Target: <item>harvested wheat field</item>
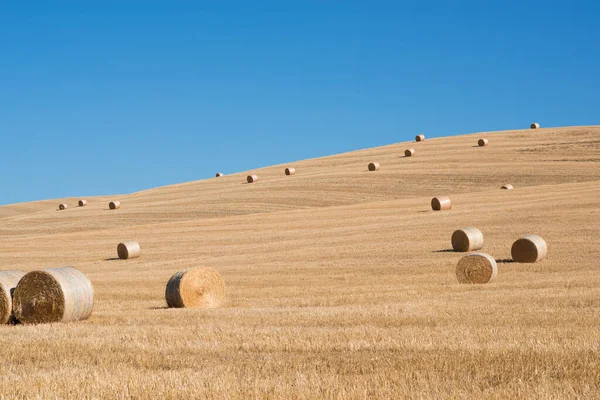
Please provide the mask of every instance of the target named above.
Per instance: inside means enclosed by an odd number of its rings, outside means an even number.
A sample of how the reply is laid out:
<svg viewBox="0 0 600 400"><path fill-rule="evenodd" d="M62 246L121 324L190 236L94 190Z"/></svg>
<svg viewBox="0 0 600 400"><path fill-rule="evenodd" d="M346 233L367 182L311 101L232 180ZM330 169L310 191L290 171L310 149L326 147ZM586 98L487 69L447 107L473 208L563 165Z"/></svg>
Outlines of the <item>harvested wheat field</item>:
<svg viewBox="0 0 600 400"><path fill-rule="evenodd" d="M283 165L256 170L261 184L245 185L246 172L118 196L127 206L117 212L106 211L113 194L88 199L89 205L57 211L57 203L75 204L76 199L58 199L0 207L0 268L28 271L74 265L90 279L94 289L94 311L86 321L0 327L2 350L0 393L7 398L281 398L576 398L600 396L600 209L595 201L600 195L600 127L570 127L491 132L424 140L409 164L399 156L409 142L304 161L288 160L302 173L291 179L282 174ZM213 268L228 287L223 305L212 309L166 308L165 287L173 273L193 267ZM497 277L484 285L459 284L454 269L464 254L454 253L449 239L455 230L473 225L486 234L482 251L497 260ZM542 236L548 245L547 257L533 265L511 262L511 246L515 240L529 234ZM132 237L144 247L144 256L123 262L115 258L114 243ZM452 198L452 209L444 212L431 211L430 200L441 193ZM485 136L494 143L483 151L473 151L474 144ZM374 159L386 167L373 175L365 167ZM499 190L508 181L519 190Z"/></svg>

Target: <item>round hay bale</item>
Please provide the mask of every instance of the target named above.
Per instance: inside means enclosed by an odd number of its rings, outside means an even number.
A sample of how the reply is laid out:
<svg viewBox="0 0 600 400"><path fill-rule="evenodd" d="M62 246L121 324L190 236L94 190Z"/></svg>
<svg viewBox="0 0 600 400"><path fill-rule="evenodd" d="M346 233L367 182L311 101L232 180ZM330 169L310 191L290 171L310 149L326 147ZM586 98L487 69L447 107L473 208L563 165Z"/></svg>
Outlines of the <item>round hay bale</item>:
<svg viewBox="0 0 600 400"><path fill-rule="evenodd" d="M120 207L120 201L111 201L109 204L109 209L113 210L121 208Z"/></svg>
<svg viewBox="0 0 600 400"><path fill-rule="evenodd" d="M219 177L223 177L224 175L224 174L220 172L216 174L217 179Z"/></svg>
<svg viewBox="0 0 600 400"><path fill-rule="evenodd" d="M481 147L487 146L489 142L488 143L488 139L484 138L483 139L479 139L478 142L478 146Z"/></svg>
<svg viewBox="0 0 600 400"><path fill-rule="evenodd" d="M87 206L87 201L83 199L78 201L78 206L81 207Z"/></svg>
<svg viewBox="0 0 600 400"><path fill-rule="evenodd" d="M506 185L502 185L501 188L502 189L508 190L512 190L513 189L513 185L511 184L504 184Z"/></svg>
<svg viewBox="0 0 600 400"><path fill-rule="evenodd" d="M415 137L415 141L418 142L420 142L425 140L425 136L423 134L419 134Z"/></svg>
<svg viewBox="0 0 600 400"><path fill-rule="evenodd" d="M91 315L94 302L94 292L92 284L82 272L72 267L60 267L30 272L24 275L18 283L13 295L13 308L15 319L24 324L30 324L73 321L85 320Z"/></svg>
<svg viewBox="0 0 600 400"><path fill-rule="evenodd" d="M13 292L21 278L26 274L21 271L11 270L9 271L0 271L0 324L6 324L10 322L13 314L12 311L13 308L12 303Z"/></svg>
<svg viewBox="0 0 600 400"><path fill-rule="evenodd" d="M410 157L414 155L415 153L415 149L411 148L410 149L406 149L405 152L405 157Z"/></svg>
<svg viewBox="0 0 600 400"><path fill-rule="evenodd" d="M64 210L68 208L68 205L65 203L63 203L59 205L59 210Z"/></svg>
<svg viewBox="0 0 600 400"><path fill-rule="evenodd" d="M373 162L368 164L368 170L371 171L376 171L380 169L380 164L377 162Z"/></svg>
<svg viewBox="0 0 600 400"><path fill-rule="evenodd" d="M295 175L296 171L295 168L291 167L285 169L285 175L291 176L289 175Z"/></svg>
<svg viewBox="0 0 600 400"><path fill-rule="evenodd" d="M459 283L474 284L481 284L488 283L494 280L497 275L497 264L494 258L485 253L472 253L461 258L457 264L455 271Z"/></svg>
<svg viewBox="0 0 600 400"><path fill-rule="evenodd" d="M258 176L254 174L247 176L247 183L254 183L258 181Z"/></svg>
<svg viewBox="0 0 600 400"><path fill-rule="evenodd" d="M530 125L530 129L538 129L540 128L540 124L538 123L533 123Z"/></svg>
<svg viewBox="0 0 600 400"><path fill-rule="evenodd" d="M126 242L119 243L117 247L117 252L119 259L127 259L136 258L140 257L141 253L141 248L138 242L134 241L124 241Z"/></svg>
<svg viewBox="0 0 600 400"><path fill-rule="evenodd" d="M431 202L431 205L432 209L436 211L449 210L451 209L451 201L449 197L447 196L437 196L439 197L434 197Z"/></svg>
<svg viewBox="0 0 600 400"><path fill-rule="evenodd" d="M456 231L452 234L451 241L453 249L458 252L465 252L477 250L480 250L483 246L484 241L482 232L478 229L474 227L468 227Z"/></svg>
<svg viewBox="0 0 600 400"><path fill-rule="evenodd" d="M540 261L546 257L547 253L547 244L544 239L536 235L527 235L514 242L511 249L511 254L514 261L521 263L534 263Z"/></svg>
<svg viewBox="0 0 600 400"><path fill-rule="evenodd" d="M187 269L176 273L169 279L166 288L165 295L168 306L178 308L214 308L222 304L225 298L225 284L218 272L211 268L203 268L200 267Z"/></svg>

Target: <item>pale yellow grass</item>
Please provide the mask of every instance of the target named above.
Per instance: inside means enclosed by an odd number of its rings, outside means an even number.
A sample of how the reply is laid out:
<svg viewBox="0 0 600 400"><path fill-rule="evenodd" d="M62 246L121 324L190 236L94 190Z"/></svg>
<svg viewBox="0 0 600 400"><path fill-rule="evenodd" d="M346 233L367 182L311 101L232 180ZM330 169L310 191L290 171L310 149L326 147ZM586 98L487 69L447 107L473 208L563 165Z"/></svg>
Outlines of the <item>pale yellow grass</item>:
<svg viewBox="0 0 600 400"><path fill-rule="evenodd" d="M25 270L72 265L89 275L97 294L92 318L80 323L0 327L3 361L0 365L0 397L83 398L469 398L573 398L600 397L600 267L598 260L600 229L600 127L580 127L484 133L412 143L419 157L403 158L406 143L294 163L299 173L286 178L280 165L255 171L262 180L249 186L244 173L119 196L123 208L108 212L108 201L117 196L88 198L88 207L56 211L60 201L75 205L77 199L60 199L0 207L0 268ZM193 266L208 266L218 270L228 286L228 301L222 308L210 310L165 309L164 287L172 273ZM477 226L485 236L483 251L498 259L499 277L488 285L460 285L453 271L462 254L449 252L451 232L465 226ZM509 263L511 243L527 234L541 235L548 243L548 258L536 264ZM144 248L142 258L124 261L114 260L116 242L133 238ZM451 196L453 209L442 213L430 210L431 197L441 194ZM370 174L365 166L376 158L383 168ZM473 145L484 135L494 144L481 149ZM517 188L509 192L498 188L507 181Z"/></svg>

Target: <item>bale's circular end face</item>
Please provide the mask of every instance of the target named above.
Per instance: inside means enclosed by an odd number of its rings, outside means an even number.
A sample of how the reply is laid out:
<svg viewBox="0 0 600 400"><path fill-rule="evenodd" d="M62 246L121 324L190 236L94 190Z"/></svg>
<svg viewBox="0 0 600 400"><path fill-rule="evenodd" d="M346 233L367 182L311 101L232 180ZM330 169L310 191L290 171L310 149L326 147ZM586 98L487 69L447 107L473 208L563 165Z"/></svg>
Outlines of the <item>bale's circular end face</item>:
<svg viewBox="0 0 600 400"><path fill-rule="evenodd" d="M59 205L59 210L64 210L68 208L68 205L65 203L63 203Z"/></svg>
<svg viewBox="0 0 600 400"><path fill-rule="evenodd" d="M296 172L295 168L291 167L285 169L285 175L290 176L290 175L294 175Z"/></svg>
<svg viewBox="0 0 600 400"><path fill-rule="evenodd" d="M191 268L186 270L177 272L169 280L166 287L165 296L168 306L176 308L216 308L224 302L226 290L225 283L217 271L211 268Z"/></svg>
<svg viewBox="0 0 600 400"><path fill-rule="evenodd" d="M247 183L254 183L258 181L258 176L254 174L252 175L247 176Z"/></svg>
<svg viewBox="0 0 600 400"><path fill-rule="evenodd" d="M217 179L219 177L223 177L224 175L224 174L219 172L219 173L216 174Z"/></svg>
<svg viewBox="0 0 600 400"><path fill-rule="evenodd" d="M489 142L488 143L488 139L484 138L485 139L479 139L478 142L478 146L481 147L487 146Z"/></svg>
<svg viewBox="0 0 600 400"><path fill-rule="evenodd" d="M415 137L416 142L420 142L425 140L425 136L422 134L420 134Z"/></svg>
<svg viewBox="0 0 600 400"><path fill-rule="evenodd" d="M109 209L113 210L121 208L120 207L120 201L111 201L109 204Z"/></svg>
<svg viewBox="0 0 600 400"><path fill-rule="evenodd" d="M79 200L78 202L78 206L80 207L83 207L87 205L87 201L82 199L83 200Z"/></svg>
<svg viewBox="0 0 600 400"><path fill-rule="evenodd" d="M508 190L513 190L513 185L511 184L506 184L502 186L501 185L501 189Z"/></svg>
<svg viewBox="0 0 600 400"><path fill-rule="evenodd" d="M10 322L12 314L12 293L16 287L19 281L25 274L25 272L13 270L11 271L0 271L0 324L5 324Z"/></svg>
<svg viewBox="0 0 600 400"><path fill-rule="evenodd" d="M476 284L481 284L488 283L494 280L497 275L497 265L495 259L486 253L474 253L469 255L462 257L457 264L455 272L459 283Z"/></svg>
<svg viewBox="0 0 600 400"><path fill-rule="evenodd" d="M522 263L534 263L545 258L547 254L547 244L544 239L536 235L527 235L514 242L511 249L511 254L514 261Z"/></svg>
<svg viewBox="0 0 600 400"><path fill-rule="evenodd" d="M411 148L406 150L405 151L405 155L406 157L410 157L414 155L415 153L415 149Z"/></svg>
<svg viewBox="0 0 600 400"><path fill-rule="evenodd" d="M377 162L373 162L368 164L368 170L371 171L376 171L380 169L380 164Z"/></svg>
<svg viewBox="0 0 600 400"><path fill-rule="evenodd" d="M540 124L538 123L533 123L530 125L530 129L538 129L540 128Z"/></svg>
<svg viewBox="0 0 600 400"><path fill-rule="evenodd" d="M134 241L124 241L126 242L119 243L117 247L117 254L120 259L128 259L140 257L141 253L141 248L138 242Z"/></svg>
<svg viewBox="0 0 600 400"><path fill-rule="evenodd" d="M479 250L483 247L483 236L482 232L478 229L474 227L462 228L464 229L457 230L452 234L451 241L453 249L458 252L466 252L470 251Z"/></svg>
<svg viewBox="0 0 600 400"><path fill-rule="evenodd" d="M434 197L431 202L431 206L433 210L438 211L447 210L451 209L451 201L448 196L437 196L439 197Z"/></svg>

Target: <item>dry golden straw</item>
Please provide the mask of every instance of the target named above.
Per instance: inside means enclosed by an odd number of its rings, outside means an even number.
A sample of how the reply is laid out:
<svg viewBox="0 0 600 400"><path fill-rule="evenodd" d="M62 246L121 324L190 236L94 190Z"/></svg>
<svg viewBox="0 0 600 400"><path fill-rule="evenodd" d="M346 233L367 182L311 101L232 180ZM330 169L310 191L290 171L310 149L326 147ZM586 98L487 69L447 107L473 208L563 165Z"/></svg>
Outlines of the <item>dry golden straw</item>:
<svg viewBox="0 0 600 400"><path fill-rule="evenodd" d="M405 155L406 157L410 157L414 155L415 153L415 149L411 148L410 149L406 149L405 151Z"/></svg>
<svg viewBox="0 0 600 400"><path fill-rule="evenodd" d="M527 235L514 242L511 249L511 254L514 261L522 263L534 263L545 258L547 254L547 244L544 239L536 235Z"/></svg>
<svg viewBox="0 0 600 400"><path fill-rule="evenodd" d="M538 123L533 123L530 125L530 129L538 129L540 128L540 124Z"/></svg>
<svg viewBox="0 0 600 400"><path fill-rule="evenodd" d="M111 201L109 204L109 208L112 210L119 209L120 207L120 201Z"/></svg>
<svg viewBox="0 0 600 400"><path fill-rule="evenodd" d="M478 146L482 147L487 146L489 142L488 143L488 139L484 138L485 139L479 139L478 142Z"/></svg>
<svg viewBox="0 0 600 400"><path fill-rule="evenodd" d="M247 176L247 183L254 183L258 181L258 176L254 174Z"/></svg>
<svg viewBox="0 0 600 400"><path fill-rule="evenodd" d="M25 274L23 271L10 270L8 271L0 271L0 324L5 324L11 321L12 314L12 293L20 280Z"/></svg>
<svg viewBox="0 0 600 400"><path fill-rule="evenodd" d="M376 171L380 169L380 164L378 162L368 163L368 170L371 171Z"/></svg>
<svg viewBox="0 0 600 400"><path fill-rule="evenodd" d="M425 136L422 134L420 134L415 137L416 142L420 142L425 140Z"/></svg>
<svg viewBox="0 0 600 400"><path fill-rule="evenodd" d="M513 185L511 184L506 184L500 187L502 188L500 189L511 190L513 189Z"/></svg>
<svg viewBox="0 0 600 400"><path fill-rule="evenodd" d="M68 205L65 203L63 203L59 205L59 210L64 210L68 208Z"/></svg>
<svg viewBox="0 0 600 400"><path fill-rule="evenodd" d="M484 241L482 232L478 229L474 227L469 227L454 231L452 235L451 240L452 246L455 251L461 252L465 252L477 250L480 250L483 246Z"/></svg>
<svg viewBox="0 0 600 400"><path fill-rule="evenodd" d="M225 284L218 272L211 268L199 268L188 269L175 273L169 280L166 287L165 295L168 306L178 308L214 308L222 304L225 299Z"/></svg>
<svg viewBox="0 0 600 400"><path fill-rule="evenodd" d="M78 270L72 267L60 267L30 272L24 275L19 282L14 292L13 303L13 310L15 319L22 323L28 324L75 321L87 319L91 315L94 302L94 292L92 284L86 276Z"/></svg>
<svg viewBox="0 0 600 400"><path fill-rule="evenodd" d="M439 197L434 197L431 202L431 206L433 210L437 211L446 210L450 210L451 208L451 201L449 197L447 196L437 196Z"/></svg>
<svg viewBox="0 0 600 400"><path fill-rule="evenodd" d="M223 177L224 175L224 174L220 172L216 174L217 179L219 177Z"/></svg>
<svg viewBox="0 0 600 400"><path fill-rule="evenodd" d="M459 283L476 284L482 284L491 282L497 276L497 265L495 259L486 253L474 253L462 257L457 264L455 272Z"/></svg>
<svg viewBox="0 0 600 400"><path fill-rule="evenodd" d="M285 169L285 175L294 175L296 172L295 168L291 167Z"/></svg>
<svg viewBox="0 0 600 400"><path fill-rule="evenodd" d="M83 199L78 201L78 205L79 207L83 207L87 205L87 201Z"/></svg>
<svg viewBox="0 0 600 400"><path fill-rule="evenodd" d="M139 243L135 241L124 241L126 242L119 243L117 247L117 254L120 259L127 259L136 258L140 257L141 253L141 249Z"/></svg>

